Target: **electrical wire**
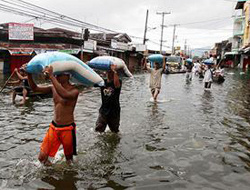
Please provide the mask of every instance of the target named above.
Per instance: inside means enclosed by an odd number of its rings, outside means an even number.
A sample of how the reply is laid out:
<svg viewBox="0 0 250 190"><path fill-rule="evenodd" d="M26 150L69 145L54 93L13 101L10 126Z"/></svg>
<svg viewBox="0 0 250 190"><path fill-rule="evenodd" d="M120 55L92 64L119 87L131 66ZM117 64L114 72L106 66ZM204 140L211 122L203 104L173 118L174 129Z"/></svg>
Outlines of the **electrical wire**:
<svg viewBox="0 0 250 190"><path fill-rule="evenodd" d="M115 31L105 28L92 24L78 20L68 16L61 14L55 12L44 8L33 4L22 0L15 0L29 6L37 8L42 10L50 14L54 14L58 16L62 19L67 19L74 22L79 23L82 25L83 25L93 28L101 30L103 30L111 32L115 32Z"/></svg>
<svg viewBox="0 0 250 190"><path fill-rule="evenodd" d="M6 4L1 4L0 8L2 11L9 12L17 14L24 16L35 17L33 18L45 20L51 22L57 22L60 24L69 25L82 28L84 27L95 31L108 32L117 33L116 31L112 30L102 27L85 22L69 17L68 16L57 13L41 7L21 0L14 0L10 1L4 0L0 0L2 2ZM18 1L19 3L16 2Z"/></svg>
<svg viewBox="0 0 250 190"><path fill-rule="evenodd" d="M234 3L238 2L235 0L222 0L225 1Z"/></svg>
<svg viewBox="0 0 250 190"><path fill-rule="evenodd" d="M217 19L213 19L200 21L187 23L177 24L179 25L183 25L181 26L186 25L190 25L202 23L212 22L215 21L228 19L232 19L231 15L230 17L226 17Z"/></svg>
<svg viewBox="0 0 250 190"><path fill-rule="evenodd" d="M3 3L0 3L0 10L11 13L24 16L31 17L32 17L32 21L34 19L39 20L37 19L43 20L49 23L55 24L61 26L69 26L74 27L81 28L85 27L95 31L101 32L105 32L120 33L113 30L96 25L85 22L82 21L62 14L58 13L25 1L23 0L0 0ZM202 24L210 22L215 22L217 23L227 19L232 18L233 17L223 17L225 18L220 18L194 22L178 24L181 26L191 25L198 24ZM132 36L134 35L128 35L132 38L140 39L144 39L142 37ZM150 42L155 44L160 45L160 44L154 41L150 40L147 40ZM221 29L206 29L209 30L223 30ZM165 47L169 47L170 46L166 46L162 45ZM30 21L25 21L28 22Z"/></svg>

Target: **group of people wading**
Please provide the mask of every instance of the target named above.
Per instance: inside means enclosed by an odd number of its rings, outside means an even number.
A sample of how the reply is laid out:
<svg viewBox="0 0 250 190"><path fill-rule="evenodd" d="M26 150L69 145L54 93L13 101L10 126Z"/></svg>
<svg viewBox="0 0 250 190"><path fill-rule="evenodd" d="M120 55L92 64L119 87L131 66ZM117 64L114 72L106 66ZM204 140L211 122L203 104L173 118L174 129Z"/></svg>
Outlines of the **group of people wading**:
<svg viewBox="0 0 250 190"><path fill-rule="evenodd" d="M18 83L22 83L18 90L22 92L23 96L21 104L24 104L28 93L32 90L34 92L40 92L46 94L53 94L54 110L54 117L45 136L41 145L40 152L38 158L40 162L46 165L50 165L51 163L49 157L55 157L56 154L61 144L63 145L64 153L67 163L72 163L73 159L73 155L77 155L76 142L76 126L74 116L74 112L78 97L79 91L76 87L70 83L70 74L64 73L57 75L53 75L53 68L50 66L45 68L43 72L51 82L51 85L44 86L38 85L34 82L32 74L25 72L27 64L23 64L19 72L16 68L14 71L18 78L18 81L8 82L11 84ZM101 93L102 104L99 110L99 115L96 122L95 131L103 133L108 125L110 130L115 133L119 133L120 119L120 113L121 111L119 98L121 92L122 82L117 72L117 68L115 65L111 65L111 69L106 72L105 86L100 87ZM161 89L161 80L166 64L165 57L163 57L162 65L156 61L151 69L144 58L144 68L150 72L150 86L151 94L155 102L156 102ZM12 98L14 104L17 91L15 87ZM209 69L205 74L205 78L210 78ZM205 86L209 86L209 80L207 84L205 81Z"/></svg>

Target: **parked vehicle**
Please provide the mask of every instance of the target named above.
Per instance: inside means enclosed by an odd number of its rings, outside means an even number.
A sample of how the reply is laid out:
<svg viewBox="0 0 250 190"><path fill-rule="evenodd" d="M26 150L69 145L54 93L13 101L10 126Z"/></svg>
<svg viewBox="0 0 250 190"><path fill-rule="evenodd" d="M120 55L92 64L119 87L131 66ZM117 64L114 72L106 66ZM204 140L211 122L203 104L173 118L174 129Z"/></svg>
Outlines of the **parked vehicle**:
<svg viewBox="0 0 250 190"><path fill-rule="evenodd" d="M182 58L179 56L168 56L166 60L166 74L173 74L180 73L184 73L187 72L183 69L182 68Z"/></svg>
<svg viewBox="0 0 250 190"><path fill-rule="evenodd" d="M224 70L225 69L218 69L214 71L213 80L213 82L219 83L223 83L225 81Z"/></svg>

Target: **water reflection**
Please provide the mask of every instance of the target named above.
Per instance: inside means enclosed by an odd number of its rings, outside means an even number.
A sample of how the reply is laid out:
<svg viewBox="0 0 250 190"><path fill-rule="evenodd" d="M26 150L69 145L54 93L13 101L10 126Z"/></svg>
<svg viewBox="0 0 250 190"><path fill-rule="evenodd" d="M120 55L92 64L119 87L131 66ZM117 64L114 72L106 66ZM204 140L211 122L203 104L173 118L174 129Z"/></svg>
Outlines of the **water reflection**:
<svg viewBox="0 0 250 190"><path fill-rule="evenodd" d="M29 114L35 110L34 105L34 99L30 99L30 97L25 103L24 105L16 104L14 104L14 107L17 109L21 108L21 110L20 115L24 115Z"/></svg>
<svg viewBox="0 0 250 190"><path fill-rule="evenodd" d="M99 171L101 167L102 169L101 173L102 178L106 179L107 181L106 186L105 184L102 188L108 187L116 189L120 189L122 190L127 188L127 187L117 182L114 177L117 169L118 169L116 164L119 163L119 159L124 157L123 154L118 148L121 139L121 135L109 132L106 132L106 133L98 135L98 141L94 144L93 149L96 149L96 152L94 160L95 160L95 167L99 167Z"/></svg>
<svg viewBox="0 0 250 190"><path fill-rule="evenodd" d="M213 108L214 108L213 104L214 98L212 92L209 90L204 90L204 91L201 97L201 109L203 112L203 113L208 115L212 113L213 113Z"/></svg>
<svg viewBox="0 0 250 190"><path fill-rule="evenodd" d="M101 164L112 164L116 162L116 155L120 153L118 152L117 151L117 146L119 145L121 137L120 138L120 134L110 133L112 132L106 132L106 133L98 135L98 139L97 141L92 148L98 150L98 156L99 154L98 162ZM107 177L109 172L110 174L110 171L107 171Z"/></svg>
<svg viewBox="0 0 250 190"><path fill-rule="evenodd" d="M48 168L46 171L47 175L46 176L42 178L42 181L48 184L49 184L56 189L61 190L59 189L75 190L79 188L77 188L77 184L78 178L77 177L78 173L72 169L67 171L67 170L62 172L64 173L59 173L54 170L48 171ZM43 188L39 188L37 189L41 189Z"/></svg>
<svg viewBox="0 0 250 190"><path fill-rule="evenodd" d="M151 105L149 105L148 109L150 109L150 111L148 111L147 122L145 123L148 123L150 127L155 128L158 126L162 126L164 124L165 110L161 108L164 104L165 103L153 102L152 101Z"/></svg>
<svg viewBox="0 0 250 190"><path fill-rule="evenodd" d="M225 117L223 121L224 125L228 128L228 135L230 139L229 143L223 148L226 153L222 160L228 165L232 165L237 168L237 171L241 171L243 166L246 170L250 171L250 139L249 135L250 121L249 117L250 113L250 105L249 107L250 98L249 83L245 81L241 81L241 82L236 84L236 85L231 87L228 93L229 98L227 102L228 107L228 111L232 114L228 117ZM238 157L238 160L232 160L235 156ZM231 115L234 113L235 115ZM247 76L243 77L244 78Z"/></svg>
<svg viewBox="0 0 250 190"><path fill-rule="evenodd" d="M123 189L128 188L118 182L120 180L116 181L116 173L119 168L118 164L125 158L119 147L120 142L121 138L121 134L116 134L109 131L102 134L95 134L95 143L86 150L86 152L77 156L77 164L80 169L78 176L83 179L81 183L78 182L78 186L83 186L82 185L86 186L90 189L104 188L108 187L116 189Z"/></svg>
<svg viewBox="0 0 250 190"><path fill-rule="evenodd" d="M154 102L152 106L152 112L151 116L155 116L158 112L158 103L156 102Z"/></svg>

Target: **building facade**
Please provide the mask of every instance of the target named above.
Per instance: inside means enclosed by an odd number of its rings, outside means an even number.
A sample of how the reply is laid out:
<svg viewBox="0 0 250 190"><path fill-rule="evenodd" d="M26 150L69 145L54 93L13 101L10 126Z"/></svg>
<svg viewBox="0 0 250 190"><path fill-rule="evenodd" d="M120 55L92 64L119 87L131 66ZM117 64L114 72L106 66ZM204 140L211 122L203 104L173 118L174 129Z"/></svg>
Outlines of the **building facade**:
<svg viewBox="0 0 250 190"><path fill-rule="evenodd" d="M30 24L10 23L0 24L0 72L7 73L12 72L15 68L19 68L23 64L28 62L34 56L40 53L55 51L63 52L71 54L86 62L99 55L108 55L118 57L124 60L130 70L133 71L139 69L145 47L142 49L138 48L136 51L136 47L132 45L132 40L126 33L107 33L91 34L86 42L81 39L82 33L75 32L61 28L53 28L45 30L45 29L35 27Z"/></svg>

